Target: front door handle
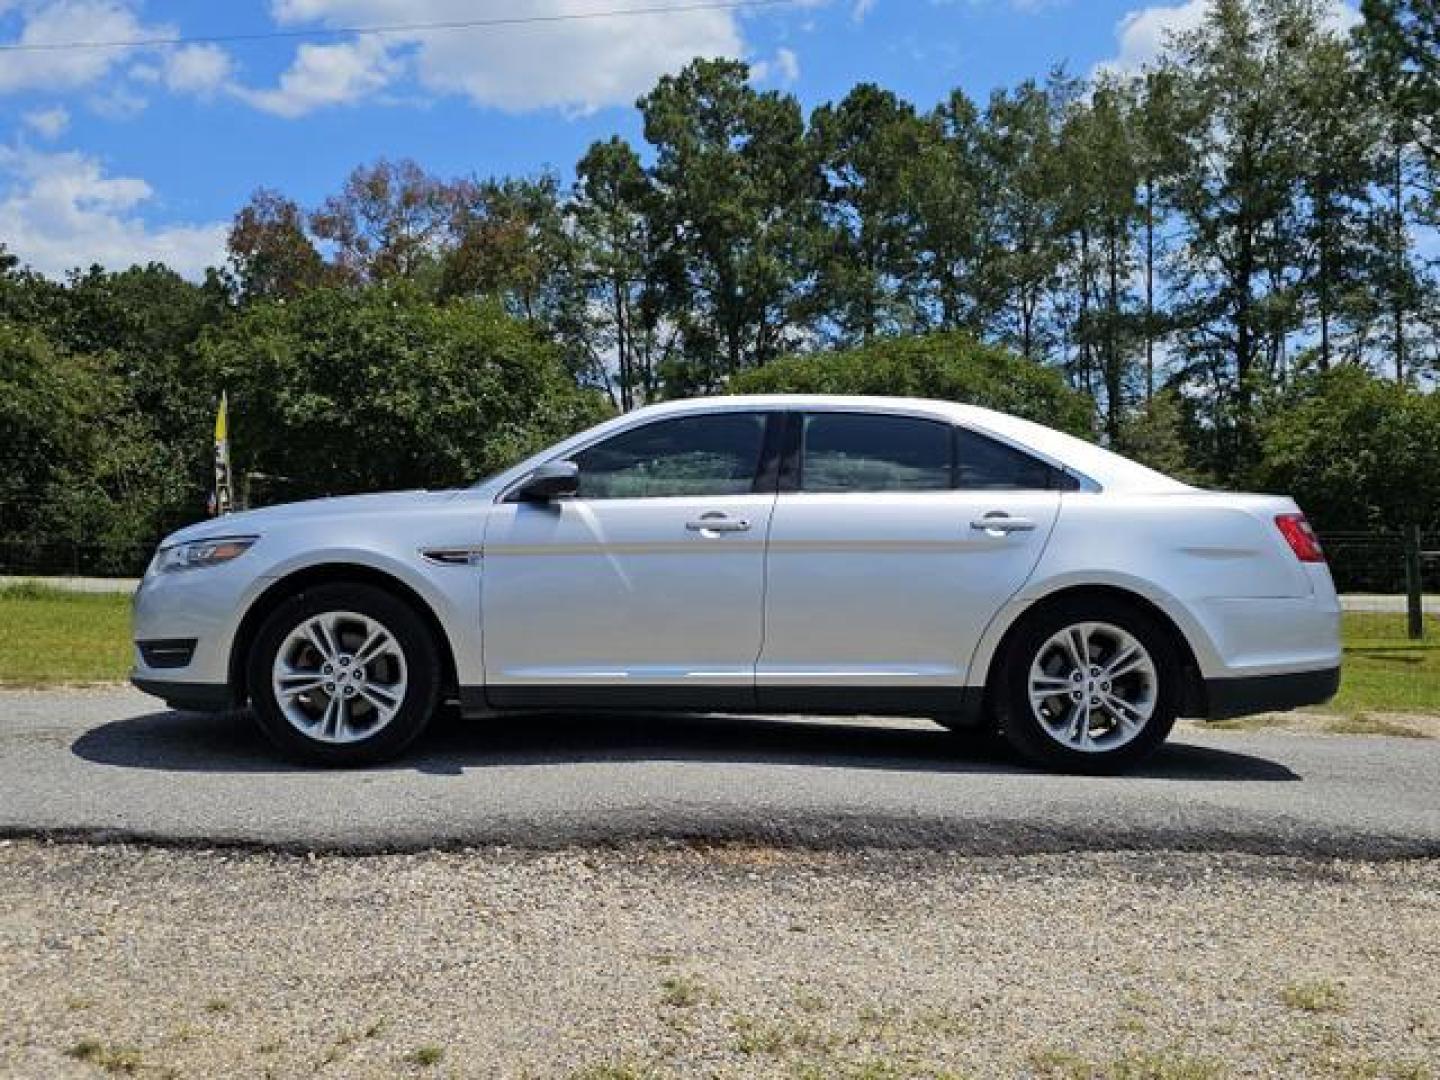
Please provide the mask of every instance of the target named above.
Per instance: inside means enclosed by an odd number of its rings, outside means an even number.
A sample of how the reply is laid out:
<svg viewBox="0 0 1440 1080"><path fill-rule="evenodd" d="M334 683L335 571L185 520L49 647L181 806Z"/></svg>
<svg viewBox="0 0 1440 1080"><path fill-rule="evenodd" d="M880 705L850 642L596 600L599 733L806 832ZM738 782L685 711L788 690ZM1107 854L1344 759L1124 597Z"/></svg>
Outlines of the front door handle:
<svg viewBox="0 0 1440 1080"><path fill-rule="evenodd" d="M750 531L752 523L747 519L733 519L722 513L711 513L686 523L687 530L704 534L737 533Z"/></svg>
<svg viewBox="0 0 1440 1080"><path fill-rule="evenodd" d="M1037 523L1029 518L1013 517L1002 514L997 514L972 521L970 526L972 530L1000 533L1004 534L1036 531Z"/></svg>

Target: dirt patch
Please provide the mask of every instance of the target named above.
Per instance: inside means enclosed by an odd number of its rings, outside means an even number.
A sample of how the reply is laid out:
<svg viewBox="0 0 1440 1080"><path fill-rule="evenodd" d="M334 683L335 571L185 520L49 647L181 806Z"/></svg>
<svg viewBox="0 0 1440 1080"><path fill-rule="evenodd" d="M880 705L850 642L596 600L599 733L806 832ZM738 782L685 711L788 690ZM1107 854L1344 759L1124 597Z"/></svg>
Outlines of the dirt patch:
<svg viewBox="0 0 1440 1080"><path fill-rule="evenodd" d="M1353 715L1318 712L1290 712L1267 714L1217 722L1185 721L1178 725L1180 730L1217 731L1272 731L1311 734L1362 735L1433 739L1440 738L1440 715L1364 712Z"/></svg>

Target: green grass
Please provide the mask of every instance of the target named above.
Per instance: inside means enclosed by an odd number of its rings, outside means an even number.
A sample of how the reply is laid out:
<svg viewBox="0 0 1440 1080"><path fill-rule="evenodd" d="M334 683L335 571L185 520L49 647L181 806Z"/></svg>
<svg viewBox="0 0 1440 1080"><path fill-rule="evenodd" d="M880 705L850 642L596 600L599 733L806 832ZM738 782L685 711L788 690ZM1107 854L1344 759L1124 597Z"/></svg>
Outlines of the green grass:
<svg viewBox="0 0 1440 1080"><path fill-rule="evenodd" d="M1049 1049L1033 1052L1028 1060L1034 1075L1043 1080L1156 1080L1216 1080L1228 1074L1217 1063L1171 1051L1124 1054L1107 1061L1093 1061L1066 1050Z"/></svg>
<svg viewBox="0 0 1440 1080"><path fill-rule="evenodd" d="M703 984L697 979L687 976L677 976L661 980L661 1001L670 1007L683 1008L697 1004L703 997Z"/></svg>
<svg viewBox="0 0 1440 1080"><path fill-rule="evenodd" d="M129 622L130 597L122 594L93 594L66 592L27 583L0 589L0 685L36 686L124 680L132 664Z"/></svg>
<svg viewBox="0 0 1440 1080"><path fill-rule="evenodd" d="M67 1049L65 1054L75 1060L93 1065L108 1073L128 1075L138 1072L143 1064L140 1052L134 1048L108 1046L95 1039L84 1039Z"/></svg>
<svg viewBox="0 0 1440 1080"><path fill-rule="evenodd" d="M405 1055L404 1060L409 1064L422 1068L429 1068L437 1065L445 1058L445 1052L443 1048L432 1045L426 1045L418 1048Z"/></svg>
<svg viewBox="0 0 1440 1080"><path fill-rule="evenodd" d="M1320 1013L1340 1012L1345 1010L1346 996L1342 987L1328 980L1313 980L1285 986L1280 993L1283 1004L1300 1011Z"/></svg>
<svg viewBox="0 0 1440 1080"><path fill-rule="evenodd" d="M653 1075L648 1071L622 1064L600 1063L583 1067L570 1073L569 1080L646 1080Z"/></svg>
<svg viewBox="0 0 1440 1080"><path fill-rule="evenodd" d="M1341 691L1328 708L1352 716L1361 712L1440 714L1440 619L1426 619L1426 639L1417 642L1407 639L1405 616L1396 614L1347 613L1343 617L1344 665Z"/></svg>

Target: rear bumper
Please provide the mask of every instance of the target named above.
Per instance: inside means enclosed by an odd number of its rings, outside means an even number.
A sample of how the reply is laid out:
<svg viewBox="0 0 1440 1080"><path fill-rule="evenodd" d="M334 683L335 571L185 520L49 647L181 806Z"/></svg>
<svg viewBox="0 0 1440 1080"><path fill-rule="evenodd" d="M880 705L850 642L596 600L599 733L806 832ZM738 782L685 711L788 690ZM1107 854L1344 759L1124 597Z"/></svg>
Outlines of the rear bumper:
<svg viewBox="0 0 1440 1080"><path fill-rule="evenodd" d="M192 683L153 679L132 674L131 683L144 693L163 699L170 708L185 711L212 712L224 712L236 706L228 684Z"/></svg>
<svg viewBox="0 0 1440 1080"><path fill-rule="evenodd" d="M1267 712L1284 711L1310 705L1324 704L1336 695L1340 684L1341 668L1337 666L1318 670L1229 678L1206 679L1204 683L1207 703L1206 718L1222 719Z"/></svg>

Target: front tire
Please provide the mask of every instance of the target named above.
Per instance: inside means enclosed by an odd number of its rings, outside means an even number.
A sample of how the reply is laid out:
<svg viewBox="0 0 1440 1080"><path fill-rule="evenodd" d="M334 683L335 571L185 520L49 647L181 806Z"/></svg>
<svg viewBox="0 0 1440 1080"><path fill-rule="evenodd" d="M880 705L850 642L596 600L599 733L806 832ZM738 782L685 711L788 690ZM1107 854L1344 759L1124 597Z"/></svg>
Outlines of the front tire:
<svg viewBox="0 0 1440 1080"><path fill-rule="evenodd" d="M1173 729L1180 700L1181 665L1168 633L1151 615L1126 603L1104 599L1078 598L1044 607L1024 619L1011 636L994 689L998 725L1006 741L1023 756L1046 767L1069 772L1109 774L1135 766L1155 752Z"/></svg>
<svg viewBox="0 0 1440 1080"><path fill-rule="evenodd" d="M435 712L441 679L437 646L423 619L409 605L384 590L365 584L333 583L306 590L283 602L262 624L247 662L247 686L256 721L266 737L288 756L307 763L337 766L366 765L394 759L420 735Z"/></svg>

